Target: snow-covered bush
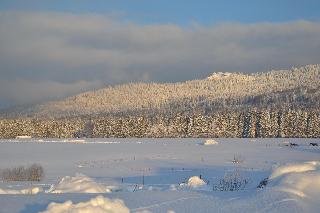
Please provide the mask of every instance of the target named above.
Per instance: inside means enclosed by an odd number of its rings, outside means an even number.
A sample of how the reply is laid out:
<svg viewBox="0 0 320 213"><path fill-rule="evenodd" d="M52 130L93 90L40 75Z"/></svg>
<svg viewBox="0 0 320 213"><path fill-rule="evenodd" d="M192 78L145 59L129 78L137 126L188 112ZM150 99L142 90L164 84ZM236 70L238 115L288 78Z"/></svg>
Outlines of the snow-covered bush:
<svg viewBox="0 0 320 213"><path fill-rule="evenodd" d="M29 167L26 168L23 166L13 168L9 168L5 169L1 172L1 178L5 181L40 181L43 179L44 175L44 171L42 166L38 164L34 164Z"/></svg>
<svg viewBox="0 0 320 213"><path fill-rule="evenodd" d="M269 178L266 178L261 181L260 182L258 186L256 187L259 188L263 188L267 186Z"/></svg>
<svg viewBox="0 0 320 213"><path fill-rule="evenodd" d="M240 155L234 155L232 162L232 163L237 164L243 163L244 159L244 157Z"/></svg>
<svg viewBox="0 0 320 213"><path fill-rule="evenodd" d="M243 190L248 183L248 178L243 177L240 172L239 170L236 170L228 174L227 172L224 176L224 177L219 180L219 183L213 184L213 191L236 191Z"/></svg>

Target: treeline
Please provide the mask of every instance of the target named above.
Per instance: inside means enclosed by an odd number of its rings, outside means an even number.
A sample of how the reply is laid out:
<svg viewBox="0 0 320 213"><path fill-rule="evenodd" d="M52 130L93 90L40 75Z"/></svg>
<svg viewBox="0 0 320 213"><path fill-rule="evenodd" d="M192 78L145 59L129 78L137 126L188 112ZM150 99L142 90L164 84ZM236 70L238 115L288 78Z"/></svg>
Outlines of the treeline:
<svg viewBox="0 0 320 213"><path fill-rule="evenodd" d="M57 138L86 137L245 137L294 137L313 138L320 137L320 111L316 109L311 110L289 109L270 110L268 109L260 110L253 108L254 109L239 111L219 111L206 114L200 113L188 114L190 113L160 114L141 116L98 116L94 117L90 116L49 119L38 119L34 118L24 119L6 119L0 120L0 138L14 138L20 135L28 135L34 137Z"/></svg>

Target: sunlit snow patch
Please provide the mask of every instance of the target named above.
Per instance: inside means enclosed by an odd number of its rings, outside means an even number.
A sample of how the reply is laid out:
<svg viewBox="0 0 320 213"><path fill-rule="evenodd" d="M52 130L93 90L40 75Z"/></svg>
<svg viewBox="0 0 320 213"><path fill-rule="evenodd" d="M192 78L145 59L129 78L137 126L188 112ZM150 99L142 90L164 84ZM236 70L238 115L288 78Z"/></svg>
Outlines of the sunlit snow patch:
<svg viewBox="0 0 320 213"><path fill-rule="evenodd" d="M190 177L187 184L188 184L189 187L196 188L201 187L207 184L201 179L197 176L192 176L194 177Z"/></svg>
<svg viewBox="0 0 320 213"><path fill-rule="evenodd" d="M207 139L203 144L204 145L216 145L219 143L215 140L211 139Z"/></svg>
<svg viewBox="0 0 320 213"><path fill-rule="evenodd" d="M302 173L304 172L316 170L319 166L319 162L313 161L309 162L294 164L290 164L276 168L272 173L270 177L270 179L273 179L282 175L289 173Z"/></svg>
<svg viewBox="0 0 320 213"><path fill-rule="evenodd" d="M104 197L100 195L86 202L82 202L75 204L73 204L70 200L63 203L55 203L53 202L49 204L46 210L47 211L41 212L44 213L90 213L88 212L97 213L129 213L130 211L125 205L123 201L119 199L109 199Z"/></svg>
<svg viewBox="0 0 320 213"><path fill-rule="evenodd" d="M187 189L204 190L208 190L208 186L207 183L198 176L194 176L190 177L186 183L182 183L179 185L180 189Z"/></svg>
<svg viewBox="0 0 320 213"><path fill-rule="evenodd" d="M84 143L87 141L83 139L66 139L61 142L63 142L78 143Z"/></svg>
<svg viewBox="0 0 320 213"><path fill-rule="evenodd" d="M0 194L26 194L24 195L28 194L29 195L34 194L38 194L38 193L43 191L43 189L38 187L34 187L30 188L17 190L13 189L1 189L0 187Z"/></svg>
<svg viewBox="0 0 320 213"><path fill-rule="evenodd" d="M74 178L69 176L63 177L59 183L51 186L47 193L108 193L112 191L108 188L95 182L91 178L81 174L77 174Z"/></svg>
<svg viewBox="0 0 320 213"><path fill-rule="evenodd" d="M296 164L289 164L278 168L274 170L270 177L271 185L273 185L277 188L282 191L291 193L301 197L308 197L312 199L312 200L316 200L320 201L320 162L312 161L313 162L308 162Z"/></svg>

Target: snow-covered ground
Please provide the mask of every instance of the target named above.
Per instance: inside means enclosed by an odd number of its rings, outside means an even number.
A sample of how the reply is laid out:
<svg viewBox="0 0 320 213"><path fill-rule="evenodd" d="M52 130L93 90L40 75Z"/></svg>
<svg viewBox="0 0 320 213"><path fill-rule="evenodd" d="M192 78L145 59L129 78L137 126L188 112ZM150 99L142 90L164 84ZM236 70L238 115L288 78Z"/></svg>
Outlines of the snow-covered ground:
<svg viewBox="0 0 320 213"><path fill-rule="evenodd" d="M25 213L44 212L48 213L77 212L177 212L320 212L320 148L316 146L310 146L309 143L320 143L319 139L214 139L214 146L204 146L206 139L87 139L83 140L47 139L16 139L12 140L0 140L0 169L22 166L28 166L34 163L41 164L45 172L45 178L40 182L8 182L0 181L0 213ZM290 142L299 145L290 147ZM264 180L261 188L256 187Z"/></svg>

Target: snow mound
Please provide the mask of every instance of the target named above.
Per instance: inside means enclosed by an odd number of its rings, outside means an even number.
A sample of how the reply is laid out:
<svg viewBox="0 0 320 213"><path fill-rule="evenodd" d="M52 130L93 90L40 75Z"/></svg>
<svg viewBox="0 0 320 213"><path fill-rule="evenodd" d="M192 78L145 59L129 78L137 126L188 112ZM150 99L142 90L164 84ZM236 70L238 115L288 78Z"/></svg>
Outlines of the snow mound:
<svg viewBox="0 0 320 213"><path fill-rule="evenodd" d="M320 162L312 161L313 162L308 162L297 164L292 164L280 167L274 170L274 171L270 177L270 180L276 182L275 180L278 180L278 184L274 187L280 188L278 189L285 192L291 193L300 197L307 197L311 199L311 200L315 200L320 202Z"/></svg>
<svg viewBox="0 0 320 213"><path fill-rule="evenodd" d="M43 191L43 189L38 187L32 187L34 188L20 189L22 190L6 189L1 189L0 187L0 194L38 194L38 193Z"/></svg>
<svg viewBox="0 0 320 213"><path fill-rule="evenodd" d="M313 161L311 162L309 162L297 164L291 164L284 166L282 166L278 168L273 171L270 177L270 179L274 179L275 178L283 175L289 173L300 173L308 171L312 171L317 169L317 166L319 166L319 162Z"/></svg>
<svg viewBox="0 0 320 213"><path fill-rule="evenodd" d="M292 174L283 179L280 185L280 189L283 191L291 193L301 197L308 197L320 201L319 194L320 196L320 171L314 172L316 171L314 171L303 174Z"/></svg>
<svg viewBox="0 0 320 213"><path fill-rule="evenodd" d="M91 178L81 174L77 174L74 178L69 176L63 177L59 183L55 185L53 184L47 192L50 193L108 193L112 191L106 187L99 184L95 182Z"/></svg>
<svg viewBox="0 0 320 213"><path fill-rule="evenodd" d="M203 144L204 145L217 145L218 143L218 142L212 139L210 139L206 140Z"/></svg>
<svg viewBox="0 0 320 213"><path fill-rule="evenodd" d="M187 185L192 188L198 188L203 186L207 184L201 179L197 176L192 176L194 177L190 177L188 181Z"/></svg>
<svg viewBox="0 0 320 213"><path fill-rule="evenodd" d="M209 80L216 80L232 76L233 74L234 73L226 72L214 72L213 74L206 78Z"/></svg>
<svg viewBox="0 0 320 213"><path fill-rule="evenodd" d="M46 211L42 212L43 213L92 213L128 213L130 212L128 208L127 208L122 200L118 199L109 199L104 197L100 195L86 202L82 202L75 204L73 204L70 200L63 203L55 203L53 202L49 204Z"/></svg>
<svg viewBox="0 0 320 213"><path fill-rule="evenodd" d="M230 72L216 72L212 73L209 77L208 75L207 80L219 80L231 78L237 78L250 80L255 78L251 75L243 74L244 73L232 72L234 73Z"/></svg>

